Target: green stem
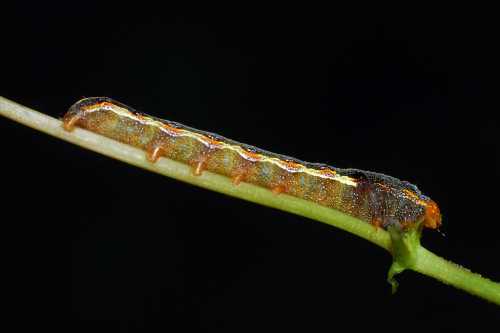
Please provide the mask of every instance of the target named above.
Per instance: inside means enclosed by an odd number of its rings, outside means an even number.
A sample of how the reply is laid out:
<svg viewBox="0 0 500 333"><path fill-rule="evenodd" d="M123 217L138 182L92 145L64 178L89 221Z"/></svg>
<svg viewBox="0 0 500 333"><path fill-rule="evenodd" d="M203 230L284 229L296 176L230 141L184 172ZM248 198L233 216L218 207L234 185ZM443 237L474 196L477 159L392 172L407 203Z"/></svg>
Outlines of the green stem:
<svg viewBox="0 0 500 333"><path fill-rule="evenodd" d="M284 194L276 195L266 189L247 183L242 183L236 186L226 177L206 171L200 176L194 176L191 167L173 160L161 158L154 164L147 161L143 151L133 147L79 128L70 133L64 130L61 125L61 121L18 104L0 96L0 114L25 125L53 136L105 155L154 172L198 186L260 204L296 214L340 228L365 239L391 252L391 239L389 233L381 229L377 230L372 226L360 220L333 209L316 204L312 202ZM451 263L435 255L418 245L418 257L414 264L409 268L484 298L500 305L500 285Z"/></svg>
<svg viewBox="0 0 500 333"><path fill-rule="evenodd" d="M500 284L490 280L459 265L440 257L421 246L417 250L416 261L414 265L411 269L422 274L432 277L444 283L466 291L472 294L483 298L500 305Z"/></svg>

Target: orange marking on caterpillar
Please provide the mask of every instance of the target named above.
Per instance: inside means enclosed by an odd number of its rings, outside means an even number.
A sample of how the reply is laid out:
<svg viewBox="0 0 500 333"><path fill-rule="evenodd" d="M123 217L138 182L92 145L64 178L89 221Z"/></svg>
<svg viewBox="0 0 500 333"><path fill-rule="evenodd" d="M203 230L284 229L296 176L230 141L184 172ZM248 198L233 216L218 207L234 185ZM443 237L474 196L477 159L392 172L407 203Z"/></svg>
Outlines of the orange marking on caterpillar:
<svg viewBox="0 0 500 333"><path fill-rule="evenodd" d="M277 186L271 189L271 190L273 194L278 195L285 192L286 191L285 186Z"/></svg>
<svg viewBox="0 0 500 333"><path fill-rule="evenodd" d="M216 134L201 131L170 121L147 116L123 104L106 97L83 98L72 106L63 118L63 128L69 132L76 126L80 127L136 147L145 151L147 159L153 163L161 156L192 166L194 175L200 175L206 170L228 177L236 185L243 181L268 189L276 194L285 192L296 197L338 210L346 214L359 218L375 227L386 229L391 225L396 225L402 230L407 230L421 221L425 228L438 229L442 221L441 214L436 203L422 194L417 187L406 182L383 174L355 169L344 169L307 162L263 150L225 138Z"/></svg>
<svg viewBox="0 0 500 333"><path fill-rule="evenodd" d="M178 135L182 134L183 130L176 128L172 126L170 126L166 124L162 124L162 128L163 128L168 132L172 134Z"/></svg>
<svg viewBox="0 0 500 333"><path fill-rule="evenodd" d="M377 230L383 226L383 222L381 218L379 217L376 217L372 218L372 219L370 223L375 227L375 230Z"/></svg>
<svg viewBox="0 0 500 333"><path fill-rule="evenodd" d="M262 156L261 154L252 152L247 150L243 150L242 152L243 156L245 156L248 160L253 161L258 161L262 160Z"/></svg>
<svg viewBox="0 0 500 333"><path fill-rule="evenodd" d="M203 139L206 143L208 145L211 147L217 147L221 145L223 143L220 141L216 140L209 137L204 137Z"/></svg>
<svg viewBox="0 0 500 333"><path fill-rule="evenodd" d="M201 152L199 157L194 161L195 166L193 172L194 176L200 176L205 168L206 163L209 156L212 150L212 148L207 148L209 147L204 146L202 152ZM203 143L207 143L204 141L203 139Z"/></svg>
<svg viewBox="0 0 500 333"><path fill-rule="evenodd" d="M193 173L195 176L199 176L201 175L203 171L204 161L200 161L196 164L196 168L195 166Z"/></svg>
<svg viewBox="0 0 500 333"><path fill-rule="evenodd" d="M82 110L86 111L96 109L109 107L113 107L114 106L112 103L108 102L102 102L94 105L90 105L82 107Z"/></svg>
<svg viewBox="0 0 500 333"><path fill-rule="evenodd" d="M439 207L438 206L434 201L430 200L430 201L426 203L424 220L423 222L425 227L432 229L436 229L440 227L442 223L442 218Z"/></svg>
<svg viewBox="0 0 500 333"><path fill-rule="evenodd" d="M162 155L164 151L163 147L159 146L155 146L151 148L148 148L146 151L146 156L147 160L153 163L155 163Z"/></svg>
<svg viewBox="0 0 500 333"><path fill-rule="evenodd" d="M285 169L291 172L296 172L300 170L303 166L301 164L291 161L286 160L284 161L280 161L280 165Z"/></svg>
<svg viewBox="0 0 500 333"><path fill-rule="evenodd" d="M238 185L242 182L240 181L245 181L249 173L253 167L255 162L252 161L248 159L243 158L233 168L230 173L230 177L234 185Z"/></svg>
<svg viewBox="0 0 500 333"><path fill-rule="evenodd" d="M244 174L242 173L237 175L233 177L232 178L232 183L235 185L239 185L242 180L244 179Z"/></svg>

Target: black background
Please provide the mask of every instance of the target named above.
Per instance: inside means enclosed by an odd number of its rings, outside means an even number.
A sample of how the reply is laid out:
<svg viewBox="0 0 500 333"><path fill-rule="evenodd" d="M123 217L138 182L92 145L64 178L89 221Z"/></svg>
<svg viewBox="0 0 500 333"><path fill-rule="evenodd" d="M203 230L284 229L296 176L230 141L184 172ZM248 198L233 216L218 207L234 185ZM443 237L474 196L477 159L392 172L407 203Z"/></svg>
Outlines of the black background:
<svg viewBox="0 0 500 333"><path fill-rule="evenodd" d="M188 11L170 7L141 9L134 7L105 8L96 2L70 8L26 5L3 12L1 95L58 118L80 97L109 96L141 111L304 160L382 172L411 182L439 203L444 216L444 238L438 232L425 232L424 247L499 282L498 163L497 123L489 112L496 108L484 102L490 88L488 51L490 26L480 13L415 14L411 8L390 13L366 8L346 9L336 8L192 8ZM5 249L4 273L15 296L10 307L22 314L21 321L40 323L40 327L62 326L71 331L146 331L227 328L233 331L275 329L334 330L342 327L399 330L461 329L499 323L498 307L417 273L407 272L399 276L400 290L393 296L384 277L392 259L386 252L348 233L295 216L200 189L144 171L47 136L2 118L0 124L2 143L2 220Z"/></svg>

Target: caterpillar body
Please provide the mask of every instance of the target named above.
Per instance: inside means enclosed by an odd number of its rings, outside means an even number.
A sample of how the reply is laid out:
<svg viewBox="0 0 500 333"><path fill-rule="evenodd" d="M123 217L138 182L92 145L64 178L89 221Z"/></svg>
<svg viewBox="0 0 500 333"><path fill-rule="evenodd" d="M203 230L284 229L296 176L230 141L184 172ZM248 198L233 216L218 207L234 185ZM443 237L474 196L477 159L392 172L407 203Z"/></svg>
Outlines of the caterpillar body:
<svg viewBox="0 0 500 333"><path fill-rule="evenodd" d="M343 169L316 163L310 163L286 156L269 152L252 146L234 141L213 133L201 131L178 123L149 116L107 97L92 97L80 100L71 106L63 118L63 128L70 131L77 126L144 150L146 158L152 163L163 157L178 161L190 165L195 175L200 175L205 170L229 177L236 187L240 182L245 182L269 189L277 194L284 193L330 207L379 227L386 229L390 226L395 226L404 231L418 223L427 228L436 229L441 225L441 215L437 204L419 191L417 187L407 182L383 174L355 169Z"/></svg>

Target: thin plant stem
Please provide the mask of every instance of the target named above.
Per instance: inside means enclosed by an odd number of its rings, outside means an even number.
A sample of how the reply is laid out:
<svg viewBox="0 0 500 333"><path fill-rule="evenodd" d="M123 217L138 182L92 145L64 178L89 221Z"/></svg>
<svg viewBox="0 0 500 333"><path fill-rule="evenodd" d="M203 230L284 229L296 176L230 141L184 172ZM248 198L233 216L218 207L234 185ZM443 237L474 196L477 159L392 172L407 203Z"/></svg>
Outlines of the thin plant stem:
<svg viewBox="0 0 500 333"><path fill-rule="evenodd" d="M430 276L444 283L466 291L469 293L488 300L500 306L500 283L492 281L457 264L442 258L421 246L417 248L416 263L410 269L425 275Z"/></svg>

